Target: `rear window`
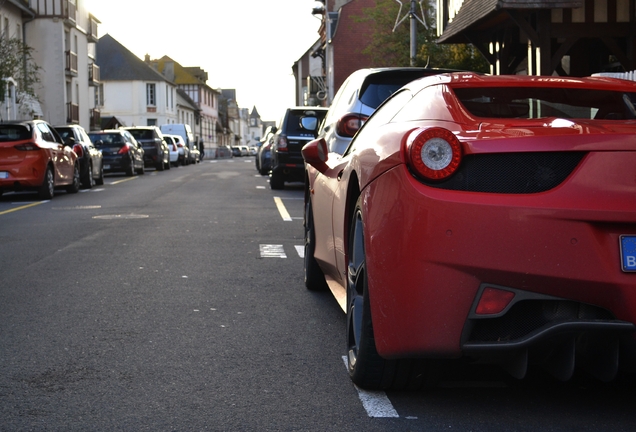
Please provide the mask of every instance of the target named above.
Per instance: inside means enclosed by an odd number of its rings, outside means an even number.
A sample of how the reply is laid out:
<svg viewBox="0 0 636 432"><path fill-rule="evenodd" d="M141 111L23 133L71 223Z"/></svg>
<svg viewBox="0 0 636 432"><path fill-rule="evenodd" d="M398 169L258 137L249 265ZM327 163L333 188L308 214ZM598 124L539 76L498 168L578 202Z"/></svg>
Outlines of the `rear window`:
<svg viewBox="0 0 636 432"><path fill-rule="evenodd" d="M128 131L138 140L154 140L155 136L155 134L153 130L144 130L146 129L136 130L132 129Z"/></svg>
<svg viewBox="0 0 636 432"><path fill-rule="evenodd" d="M24 140L32 138L32 131L30 127L23 125L0 125L0 142L7 142L11 141Z"/></svg>
<svg viewBox="0 0 636 432"><path fill-rule="evenodd" d="M300 121L302 118L308 116L317 117L319 125L326 115L326 110L290 110L287 115L285 126L285 132L287 135L308 136L314 136L316 132L302 128Z"/></svg>
<svg viewBox="0 0 636 432"><path fill-rule="evenodd" d="M114 133L97 133L93 134L88 134L91 140L97 148L117 146L122 146L126 143L124 139L120 134Z"/></svg>
<svg viewBox="0 0 636 432"><path fill-rule="evenodd" d="M415 70L413 71L394 71L386 73L381 73L370 75L365 81L360 91L360 101L371 108L375 109L390 96L402 87L412 81L416 79L434 74L441 73L438 71Z"/></svg>
<svg viewBox="0 0 636 432"><path fill-rule="evenodd" d="M457 88L453 90L461 103L471 114L477 117L496 118L510 118L531 119L551 117L577 119L627 120L636 118L636 93L627 93L614 91L574 88L503 87L476 87L471 88Z"/></svg>

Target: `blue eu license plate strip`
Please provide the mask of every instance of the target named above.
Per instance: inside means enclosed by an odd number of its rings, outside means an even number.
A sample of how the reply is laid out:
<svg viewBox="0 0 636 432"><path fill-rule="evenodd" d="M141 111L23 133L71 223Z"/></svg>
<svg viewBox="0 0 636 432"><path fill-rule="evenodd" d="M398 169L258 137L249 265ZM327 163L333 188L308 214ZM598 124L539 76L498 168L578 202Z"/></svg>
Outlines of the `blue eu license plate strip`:
<svg viewBox="0 0 636 432"><path fill-rule="evenodd" d="M621 235L620 238L621 265L623 272L636 272L636 236L632 235Z"/></svg>

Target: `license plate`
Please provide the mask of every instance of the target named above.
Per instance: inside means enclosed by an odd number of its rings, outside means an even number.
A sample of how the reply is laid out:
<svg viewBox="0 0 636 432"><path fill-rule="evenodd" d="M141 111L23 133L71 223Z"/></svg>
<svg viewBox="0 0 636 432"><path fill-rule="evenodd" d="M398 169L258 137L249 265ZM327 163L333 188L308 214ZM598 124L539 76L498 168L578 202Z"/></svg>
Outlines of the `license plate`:
<svg viewBox="0 0 636 432"><path fill-rule="evenodd" d="M0 179L8 179L9 177L9 173L7 172L0 172Z"/></svg>
<svg viewBox="0 0 636 432"><path fill-rule="evenodd" d="M623 272L636 272L636 235L621 235L620 238L621 265Z"/></svg>

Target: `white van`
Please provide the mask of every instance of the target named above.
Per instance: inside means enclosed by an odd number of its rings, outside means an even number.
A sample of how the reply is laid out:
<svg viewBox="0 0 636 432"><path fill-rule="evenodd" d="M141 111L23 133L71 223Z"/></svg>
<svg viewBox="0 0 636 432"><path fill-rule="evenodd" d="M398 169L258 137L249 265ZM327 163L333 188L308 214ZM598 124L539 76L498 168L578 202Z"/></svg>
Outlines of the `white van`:
<svg viewBox="0 0 636 432"><path fill-rule="evenodd" d="M185 142L189 150L190 158L199 152L194 150L196 147L198 151L197 143L195 141L189 124L167 124L160 126L161 133L181 136ZM198 161L190 161L195 163Z"/></svg>

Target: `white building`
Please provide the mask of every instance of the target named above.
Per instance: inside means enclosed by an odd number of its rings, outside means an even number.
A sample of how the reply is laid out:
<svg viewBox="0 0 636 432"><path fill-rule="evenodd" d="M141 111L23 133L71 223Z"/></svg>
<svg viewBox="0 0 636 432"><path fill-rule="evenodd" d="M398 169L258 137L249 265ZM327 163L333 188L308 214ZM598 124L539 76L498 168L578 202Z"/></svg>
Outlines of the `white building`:
<svg viewBox="0 0 636 432"><path fill-rule="evenodd" d="M97 55L96 62L100 66L103 91L103 99L102 116L114 116L127 126L158 126L170 123L178 123L177 92L176 85L135 55L109 35L103 35L97 45Z"/></svg>
<svg viewBox="0 0 636 432"><path fill-rule="evenodd" d="M72 123L79 124L86 129L99 128L99 107L95 104L99 99L96 95L99 83L99 69L94 65L95 53L95 44L98 39L98 20L87 11L82 0L29 0L28 4L35 14L34 18L24 21L24 42L33 49L33 60L41 69L41 83L35 90L41 105L43 118L55 125ZM26 2L10 2L23 4Z"/></svg>

